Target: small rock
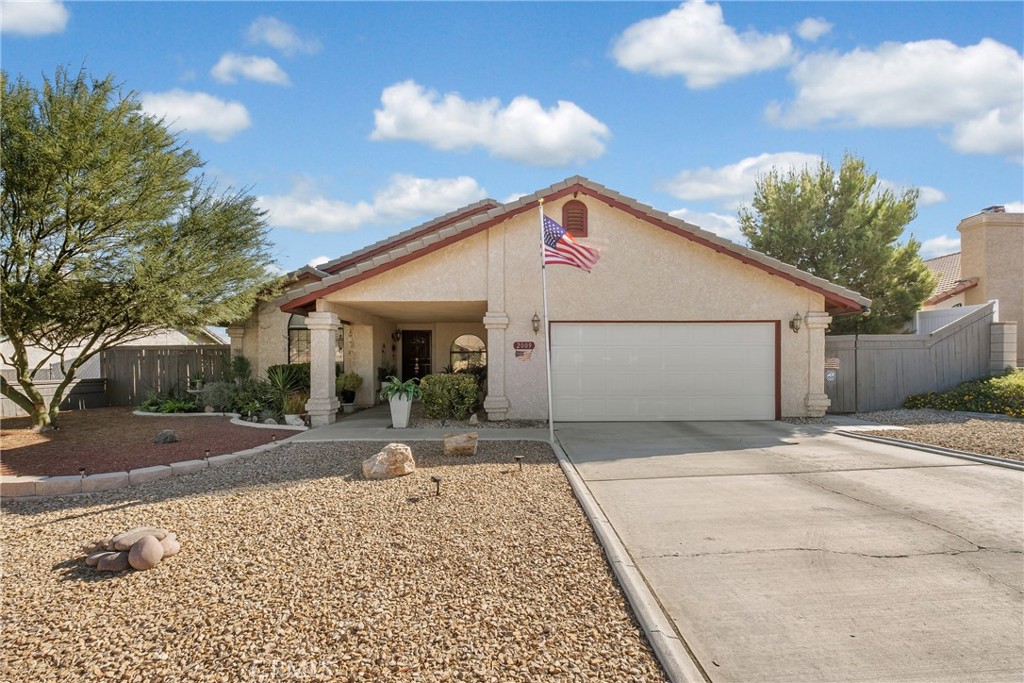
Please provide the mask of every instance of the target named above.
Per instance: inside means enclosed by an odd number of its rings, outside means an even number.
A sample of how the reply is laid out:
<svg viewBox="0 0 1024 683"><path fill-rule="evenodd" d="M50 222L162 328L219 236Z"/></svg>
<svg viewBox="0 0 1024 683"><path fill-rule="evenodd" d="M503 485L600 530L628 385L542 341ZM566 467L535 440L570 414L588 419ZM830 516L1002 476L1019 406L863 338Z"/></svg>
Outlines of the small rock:
<svg viewBox="0 0 1024 683"><path fill-rule="evenodd" d="M160 562L163 557L164 551L161 541L150 535L145 535L134 544L128 554L128 563L134 568L141 571L147 570L153 568Z"/></svg>
<svg viewBox="0 0 1024 683"><path fill-rule="evenodd" d="M118 572L127 570L129 568L128 553L126 550L121 552L114 552L108 553L99 559L96 568L98 571L109 572Z"/></svg>
<svg viewBox="0 0 1024 683"><path fill-rule="evenodd" d="M407 475L415 471L415 464L410 447L404 444L392 443L387 445L384 449L373 456L363 461L362 466L363 475L367 479L389 479Z"/></svg>
<svg viewBox="0 0 1024 683"><path fill-rule="evenodd" d="M143 537L148 535L160 540L168 536L170 532L166 529L153 527L139 527L113 537L112 541L114 549L127 551L139 540Z"/></svg>
<svg viewBox="0 0 1024 683"><path fill-rule="evenodd" d="M463 434L446 436L444 439L444 456L471 456L476 454L478 441L478 432L471 432Z"/></svg>
<svg viewBox="0 0 1024 683"><path fill-rule="evenodd" d="M173 430L167 429L159 432L154 440L154 443L161 444L173 443L178 441L176 434Z"/></svg>
<svg viewBox="0 0 1024 683"><path fill-rule="evenodd" d="M117 554L113 552L104 550L99 550L89 554L84 561L87 566L97 566L99 562L104 556Z"/></svg>
<svg viewBox="0 0 1024 683"><path fill-rule="evenodd" d="M88 555L101 551L109 550L113 550L112 539L110 537L103 539L99 539L86 543L81 546L82 552Z"/></svg>
<svg viewBox="0 0 1024 683"><path fill-rule="evenodd" d="M211 413L215 412L215 410L213 406L208 405L204 407L204 411L207 413Z"/></svg>
<svg viewBox="0 0 1024 683"><path fill-rule="evenodd" d="M170 533L168 536L161 540L160 543L163 548L163 558L174 556L180 552L180 543L177 541L174 533Z"/></svg>
<svg viewBox="0 0 1024 683"><path fill-rule="evenodd" d="M272 418L267 418L263 420L263 424L274 425L275 425L279 424L276 419Z"/></svg>
<svg viewBox="0 0 1024 683"><path fill-rule="evenodd" d="M473 413L470 417L468 421L470 425L475 425L479 424L479 418L477 414Z"/></svg>

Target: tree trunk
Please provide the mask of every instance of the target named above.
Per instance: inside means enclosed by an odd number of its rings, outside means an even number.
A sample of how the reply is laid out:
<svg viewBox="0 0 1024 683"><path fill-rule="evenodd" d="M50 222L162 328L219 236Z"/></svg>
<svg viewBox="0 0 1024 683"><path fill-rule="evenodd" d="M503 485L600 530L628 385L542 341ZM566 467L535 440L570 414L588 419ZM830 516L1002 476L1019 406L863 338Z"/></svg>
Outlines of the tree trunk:
<svg viewBox="0 0 1024 683"><path fill-rule="evenodd" d="M0 392L29 414L31 418L33 431L43 431L53 426L59 407L59 400L52 409L35 386L31 378L26 375L19 378L20 391L4 377L0 376ZM55 403L51 400L51 404Z"/></svg>

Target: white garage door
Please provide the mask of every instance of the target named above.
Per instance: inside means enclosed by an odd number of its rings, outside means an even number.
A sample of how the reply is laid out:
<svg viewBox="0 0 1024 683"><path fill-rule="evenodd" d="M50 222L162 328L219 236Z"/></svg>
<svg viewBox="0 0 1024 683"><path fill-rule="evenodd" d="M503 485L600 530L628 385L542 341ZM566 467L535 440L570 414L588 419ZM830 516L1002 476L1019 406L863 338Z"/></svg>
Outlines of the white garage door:
<svg viewBox="0 0 1024 683"><path fill-rule="evenodd" d="M551 323L553 417L558 421L745 420L772 420L776 418L775 323Z"/></svg>

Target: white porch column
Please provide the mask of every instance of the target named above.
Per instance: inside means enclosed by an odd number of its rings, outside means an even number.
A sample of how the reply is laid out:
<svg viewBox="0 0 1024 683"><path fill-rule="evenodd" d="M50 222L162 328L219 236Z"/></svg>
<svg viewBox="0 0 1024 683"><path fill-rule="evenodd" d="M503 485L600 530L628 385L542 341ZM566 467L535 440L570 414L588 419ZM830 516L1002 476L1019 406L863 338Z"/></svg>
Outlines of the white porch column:
<svg viewBox="0 0 1024 683"><path fill-rule="evenodd" d="M824 385L825 331L832 318L824 311L811 311L806 314L804 324L809 335L808 348L808 392L806 401L807 417L819 417L824 416L831 402L825 392Z"/></svg>
<svg viewBox="0 0 1024 683"><path fill-rule="evenodd" d="M311 395L306 405L306 409L313 427L321 426L332 423L336 420L336 414L340 406L335 391L336 336L340 320L333 312L318 312L309 313L306 318L306 325L310 330L311 372Z"/></svg>
<svg viewBox="0 0 1024 683"><path fill-rule="evenodd" d="M244 340L246 329L244 326L229 326L226 329L230 342L230 356L235 357L244 355Z"/></svg>
<svg viewBox="0 0 1024 683"><path fill-rule="evenodd" d="M488 393L484 401L484 408L487 413L488 420L499 421L506 419L509 406L509 401L505 394L505 379L506 329L510 320L505 312L488 312L484 315L483 322L487 331L487 377Z"/></svg>

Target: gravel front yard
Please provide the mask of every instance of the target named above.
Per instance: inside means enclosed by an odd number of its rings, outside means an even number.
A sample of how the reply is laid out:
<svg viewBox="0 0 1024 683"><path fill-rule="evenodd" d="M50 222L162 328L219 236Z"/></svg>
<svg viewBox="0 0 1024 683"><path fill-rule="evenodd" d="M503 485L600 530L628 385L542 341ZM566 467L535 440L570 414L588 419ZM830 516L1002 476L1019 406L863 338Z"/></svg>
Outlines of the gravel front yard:
<svg viewBox="0 0 1024 683"><path fill-rule="evenodd" d="M912 410L901 409L858 414L854 417L888 425L904 426L907 430L883 430L861 432L866 434L909 441L1015 460L1024 461L1024 420L1006 420L982 419L949 412L928 409Z"/></svg>
<svg viewBox="0 0 1024 683"><path fill-rule="evenodd" d="M363 481L359 464L384 443L293 444L225 467L141 487L83 497L7 504L0 519L3 544L2 671L8 681L256 681L260 680L421 681L659 681L665 680L611 573L590 528L548 446L524 442L482 442L475 458L445 458L438 443L412 442L419 470L408 477L382 482ZM146 573L98 574L83 565L79 544L145 524L176 531L182 551ZM435 496L431 474L444 476L440 497ZM526 456L521 471L511 463L513 454Z"/></svg>

